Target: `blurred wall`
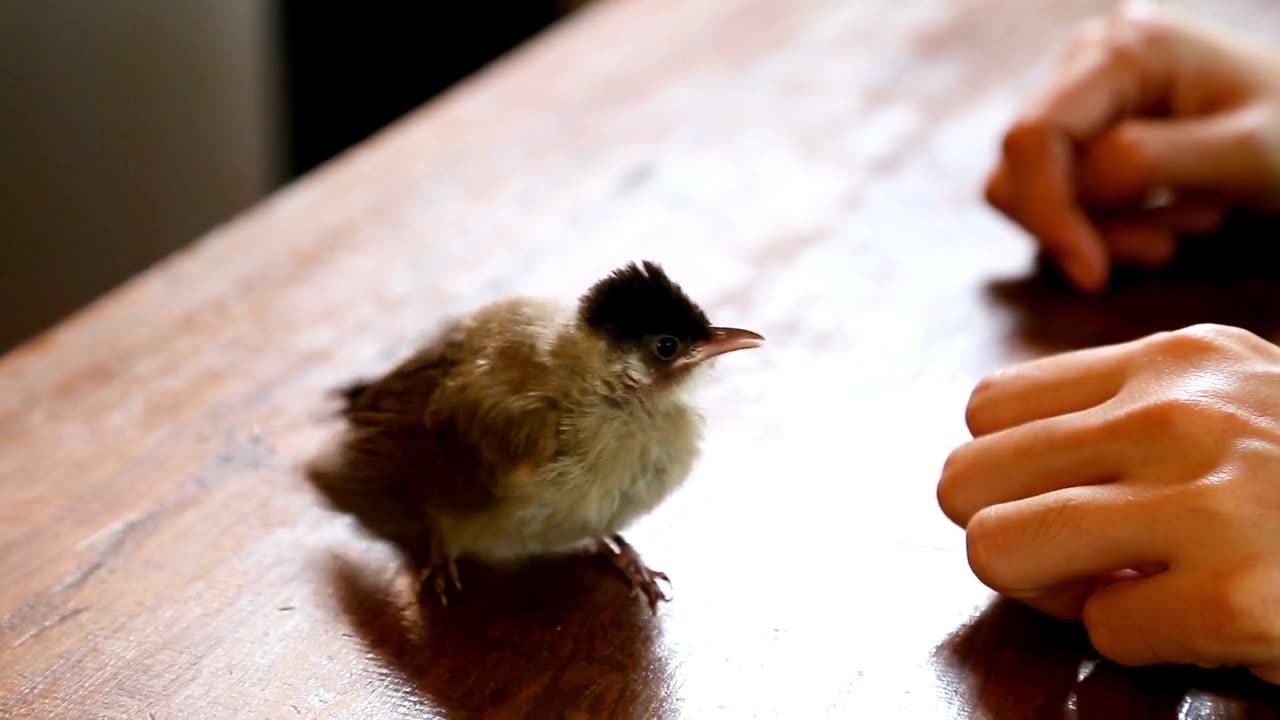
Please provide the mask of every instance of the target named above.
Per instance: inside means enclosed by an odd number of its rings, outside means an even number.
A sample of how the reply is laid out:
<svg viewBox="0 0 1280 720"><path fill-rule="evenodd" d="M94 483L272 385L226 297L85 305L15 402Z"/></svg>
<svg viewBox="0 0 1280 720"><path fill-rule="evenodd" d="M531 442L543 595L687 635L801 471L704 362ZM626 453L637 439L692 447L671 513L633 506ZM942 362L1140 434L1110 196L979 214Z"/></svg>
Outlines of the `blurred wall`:
<svg viewBox="0 0 1280 720"><path fill-rule="evenodd" d="M534 35L582 3L578 0L471 0L461 3L408 3L397 0L333 3L310 0L0 0L0 353L50 325L271 192L282 183L312 169Z"/></svg>
<svg viewBox="0 0 1280 720"><path fill-rule="evenodd" d="M0 4L0 352L65 315L271 191L281 173L278 109L271 5L256 0L11 0Z"/></svg>

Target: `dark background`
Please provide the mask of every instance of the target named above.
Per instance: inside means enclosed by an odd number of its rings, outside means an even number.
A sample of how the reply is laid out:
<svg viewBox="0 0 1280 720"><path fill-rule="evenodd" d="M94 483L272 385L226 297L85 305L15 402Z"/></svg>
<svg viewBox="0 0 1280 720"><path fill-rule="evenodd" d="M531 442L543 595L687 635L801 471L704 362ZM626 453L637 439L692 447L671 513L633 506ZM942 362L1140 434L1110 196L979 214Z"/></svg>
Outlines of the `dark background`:
<svg viewBox="0 0 1280 720"><path fill-rule="evenodd" d="M288 174L303 173L492 61L558 19L565 8L558 0L484 0L453 3L374 2L357 4L351 3L319 3L314 0L280 0L279 9L287 114Z"/></svg>

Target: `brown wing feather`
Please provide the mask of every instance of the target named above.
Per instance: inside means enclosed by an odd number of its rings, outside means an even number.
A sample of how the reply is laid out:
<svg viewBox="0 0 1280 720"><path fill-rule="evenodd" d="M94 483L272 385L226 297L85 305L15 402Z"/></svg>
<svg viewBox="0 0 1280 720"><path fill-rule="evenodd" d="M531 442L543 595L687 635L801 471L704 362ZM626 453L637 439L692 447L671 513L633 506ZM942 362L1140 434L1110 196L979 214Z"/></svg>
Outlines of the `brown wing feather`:
<svg viewBox="0 0 1280 720"><path fill-rule="evenodd" d="M354 517L368 532L397 546L416 567L425 567L431 556L431 529L424 518L424 509L429 500L430 484L422 479L433 458L422 421L423 412L441 377L448 372L448 359L442 352L442 336L378 380L360 380L338 391L344 403L341 413L347 423L347 432L332 452L309 464L306 478L333 508Z"/></svg>
<svg viewBox="0 0 1280 720"><path fill-rule="evenodd" d="M521 468L539 464L554 456L558 440L560 409L551 388L551 367L537 356L538 339L547 332L550 308L536 303L506 303L493 306L452 327L381 379L348 388L345 415L352 429L353 459L382 465L398 464L413 497L444 513L481 511L501 499L503 482Z"/></svg>

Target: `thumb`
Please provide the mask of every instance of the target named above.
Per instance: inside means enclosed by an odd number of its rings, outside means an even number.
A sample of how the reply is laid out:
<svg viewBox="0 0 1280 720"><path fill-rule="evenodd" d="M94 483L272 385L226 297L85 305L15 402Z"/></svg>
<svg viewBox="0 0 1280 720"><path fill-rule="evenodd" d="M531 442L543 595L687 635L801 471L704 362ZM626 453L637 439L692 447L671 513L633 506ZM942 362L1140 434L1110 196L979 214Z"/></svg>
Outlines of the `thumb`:
<svg viewBox="0 0 1280 720"><path fill-rule="evenodd" d="M1159 188L1179 193L1205 194L1246 205L1256 205L1266 202L1266 187L1274 184L1274 159L1269 159L1265 141L1266 125L1264 114L1251 108L1217 115L1173 120L1130 120L1117 125L1088 146L1078 167L1078 184L1083 204L1092 207L1131 207Z"/></svg>

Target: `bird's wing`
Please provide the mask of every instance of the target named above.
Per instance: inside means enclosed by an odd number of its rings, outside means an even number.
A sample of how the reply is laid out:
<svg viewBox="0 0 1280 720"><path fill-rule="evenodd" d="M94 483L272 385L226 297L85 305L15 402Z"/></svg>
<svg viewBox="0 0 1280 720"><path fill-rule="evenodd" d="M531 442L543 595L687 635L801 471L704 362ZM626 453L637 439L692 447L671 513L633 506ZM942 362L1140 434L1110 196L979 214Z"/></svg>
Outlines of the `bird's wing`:
<svg viewBox="0 0 1280 720"><path fill-rule="evenodd" d="M406 422L419 423L423 412L442 380L446 378L455 363L447 331L380 378L353 382L338 391L344 405L341 413L355 426L377 422Z"/></svg>
<svg viewBox="0 0 1280 720"><path fill-rule="evenodd" d="M448 325L439 336L384 377L371 383L356 383L345 390L348 422L364 433L366 444L411 460L413 468L406 468L418 492L431 504L447 511L482 511L500 500L505 483L526 476L525 471L553 458L558 445L561 410L551 389L553 368L545 359L539 360L537 328L545 308L535 305L497 305L493 309ZM511 322L517 316L529 322Z"/></svg>
<svg viewBox="0 0 1280 720"><path fill-rule="evenodd" d="M436 476L432 484L433 501L458 510L482 510L499 501L509 483L518 482L555 455L558 446L561 409L553 394L539 388L535 379L502 369L493 372L459 373L443 382L433 396L425 418L429 439L434 451Z"/></svg>

